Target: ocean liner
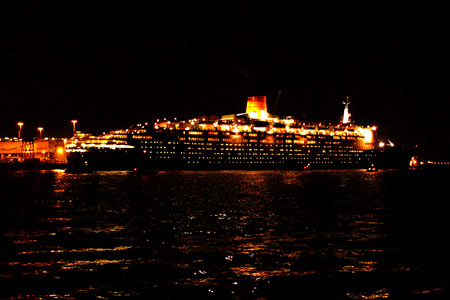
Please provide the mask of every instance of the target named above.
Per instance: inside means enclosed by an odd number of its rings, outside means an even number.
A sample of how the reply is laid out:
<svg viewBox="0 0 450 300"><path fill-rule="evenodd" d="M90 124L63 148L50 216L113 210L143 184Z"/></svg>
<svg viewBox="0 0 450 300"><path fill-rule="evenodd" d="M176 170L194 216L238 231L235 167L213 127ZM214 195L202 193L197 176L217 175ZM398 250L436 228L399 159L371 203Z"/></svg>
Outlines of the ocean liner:
<svg viewBox="0 0 450 300"><path fill-rule="evenodd" d="M77 134L66 146L69 169L75 170L120 169L276 169L302 170L307 169L366 168L374 165L378 168L396 168L407 167L410 157L404 149L395 146L391 141L379 139L376 126L359 126L350 119L348 96L344 103L344 112L339 123L320 123L300 121L290 117L280 118L267 112L266 96L248 96L246 112L218 117L201 117L188 120L157 120L153 123L138 124L127 129L111 131L100 136Z"/></svg>

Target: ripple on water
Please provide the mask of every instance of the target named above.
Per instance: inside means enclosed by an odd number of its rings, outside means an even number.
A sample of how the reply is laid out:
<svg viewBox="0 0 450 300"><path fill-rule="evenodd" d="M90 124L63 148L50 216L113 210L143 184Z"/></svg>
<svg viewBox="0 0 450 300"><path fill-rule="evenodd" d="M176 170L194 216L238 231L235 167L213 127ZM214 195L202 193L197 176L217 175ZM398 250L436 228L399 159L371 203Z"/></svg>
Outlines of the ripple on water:
<svg viewBox="0 0 450 300"><path fill-rule="evenodd" d="M138 176L129 172L100 172L89 174L68 174L57 172L0 172L0 183L4 193L14 195L1 201L3 239L2 256L2 278L7 288L2 292L6 297L51 299L55 298L74 299L85 297L109 298L117 296L146 297L150 295L172 298L183 296L201 297L212 296L227 298L274 297L281 291L296 292L298 296L314 299L380 299L400 296L413 297L449 295L443 280L450 264L447 255L449 248L444 243L447 225L437 195L450 177L414 174L395 171L382 171L370 174L359 170L344 171L310 171L306 172L274 171L162 172L156 176ZM385 286L408 279L412 285L429 281L431 288L347 288L357 282L367 286ZM431 195L426 206L422 202L424 195ZM412 183L415 189L414 194L406 190ZM327 290L313 287L330 286Z"/></svg>

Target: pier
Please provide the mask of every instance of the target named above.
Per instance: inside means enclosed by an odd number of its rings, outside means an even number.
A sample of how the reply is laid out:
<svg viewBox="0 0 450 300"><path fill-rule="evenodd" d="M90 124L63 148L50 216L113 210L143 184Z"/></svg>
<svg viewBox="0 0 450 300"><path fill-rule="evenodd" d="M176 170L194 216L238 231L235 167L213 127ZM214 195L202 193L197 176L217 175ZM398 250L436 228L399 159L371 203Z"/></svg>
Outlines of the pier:
<svg viewBox="0 0 450 300"><path fill-rule="evenodd" d="M65 146L65 139L57 138L26 139L18 137L10 138L6 137L4 138L0 138L0 169L46 169L65 168L67 164Z"/></svg>

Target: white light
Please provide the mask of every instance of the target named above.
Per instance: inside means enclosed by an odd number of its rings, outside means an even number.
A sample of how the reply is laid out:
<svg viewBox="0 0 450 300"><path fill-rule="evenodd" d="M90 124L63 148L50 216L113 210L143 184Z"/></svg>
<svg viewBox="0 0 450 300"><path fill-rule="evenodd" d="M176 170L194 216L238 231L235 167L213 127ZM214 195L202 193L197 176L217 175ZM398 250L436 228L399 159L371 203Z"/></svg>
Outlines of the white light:
<svg viewBox="0 0 450 300"><path fill-rule="evenodd" d="M373 141L373 132L368 128L361 128L359 129L360 133L364 136L364 139L365 143L372 143Z"/></svg>
<svg viewBox="0 0 450 300"><path fill-rule="evenodd" d="M258 117L258 113L256 112L249 112L248 114L250 118L255 119L259 118Z"/></svg>
<svg viewBox="0 0 450 300"><path fill-rule="evenodd" d="M343 116L342 121L343 124L347 124L350 123L350 114L348 108L348 103L345 103L345 107Z"/></svg>
<svg viewBox="0 0 450 300"><path fill-rule="evenodd" d="M264 119L263 120L267 119L268 115L268 113L266 111L262 110L260 110L260 119Z"/></svg>

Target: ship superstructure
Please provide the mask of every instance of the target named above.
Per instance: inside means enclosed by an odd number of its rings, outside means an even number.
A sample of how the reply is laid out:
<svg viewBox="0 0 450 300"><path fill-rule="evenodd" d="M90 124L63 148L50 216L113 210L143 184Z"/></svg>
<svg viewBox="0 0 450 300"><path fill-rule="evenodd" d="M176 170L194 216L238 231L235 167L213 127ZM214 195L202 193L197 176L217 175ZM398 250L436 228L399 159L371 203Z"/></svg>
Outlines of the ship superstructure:
<svg viewBox="0 0 450 300"><path fill-rule="evenodd" d="M340 123L316 123L297 120L291 117L280 118L267 112L266 96L248 97L246 113L226 115L219 117L207 116L185 120L172 120L162 119L152 123L139 124L124 131L112 132L108 134L119 139L121 145L127 145L122 149L114 149L118 153L126 153L135 157L126 161L139 167L165 169L280 169L335 168L365 168L374 163L381 165L385 164L400 163L391 143L381 142L377 136L377 128L373 126L361 126L351 122L347 99L344 103L344 113ZM84 147L87 152L100 152L92 147ZM104 152L113 152L112 148Z"/></svg>
<svg viewBox="0 0 450 300"><path fill-rule="evenodd" d="M92 170L101 169L105 170L124 169L128 169L138 164L137 157L138 152L133 145L128 144L127 140L128 134L128 130L117 130L99 135L95 135L79 133L75 134L72 139L66 141L66 152L68 164L68 170L73 170L77 171L84 170Z"/></svg>

